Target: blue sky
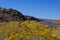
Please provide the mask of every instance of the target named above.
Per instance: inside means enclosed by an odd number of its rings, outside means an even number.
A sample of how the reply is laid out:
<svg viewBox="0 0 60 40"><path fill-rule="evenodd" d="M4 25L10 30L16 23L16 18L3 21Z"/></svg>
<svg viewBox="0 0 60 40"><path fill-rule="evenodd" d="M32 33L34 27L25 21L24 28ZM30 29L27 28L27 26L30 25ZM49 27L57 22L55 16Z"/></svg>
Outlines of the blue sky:
<svg viewBox="0 0 60 40"><path fill-rule="evenodd" d="M49 19L53 19L60 20L60 0L0 0L0 6L4 8L12 8L17 10L21 12L25 15L28 15L33 16L38 18Z"/></svg>

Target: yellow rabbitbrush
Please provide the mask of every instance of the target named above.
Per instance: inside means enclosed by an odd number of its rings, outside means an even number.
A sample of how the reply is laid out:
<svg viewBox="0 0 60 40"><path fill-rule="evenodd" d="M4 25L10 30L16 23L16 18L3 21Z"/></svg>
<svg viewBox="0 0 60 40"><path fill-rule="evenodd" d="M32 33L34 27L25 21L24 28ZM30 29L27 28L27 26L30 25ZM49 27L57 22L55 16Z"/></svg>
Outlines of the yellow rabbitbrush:
<svg viewBox="0 0 60 40"><path fill-rule="evenodd" d="M11 22L3 23L2 27L1 25L0 28L0 40L57 40L57 38L56 29L52 28L51 29L48 25L44 25L39 22L38 22L31 20L32 21L25 20L27 21L17 22Z"/></svg>

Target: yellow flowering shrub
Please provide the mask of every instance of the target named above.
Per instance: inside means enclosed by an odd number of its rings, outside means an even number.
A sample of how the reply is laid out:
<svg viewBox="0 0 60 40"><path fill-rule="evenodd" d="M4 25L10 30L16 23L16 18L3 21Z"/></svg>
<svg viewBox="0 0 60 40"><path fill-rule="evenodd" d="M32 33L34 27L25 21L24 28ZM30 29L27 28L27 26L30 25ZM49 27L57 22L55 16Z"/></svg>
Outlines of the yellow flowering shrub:
<svg viewBox="0 0 60 40"><path fill-rule="evenodd" d="M44 25L39 22L38 22L31 20L32 21L27 20L26 21L18 22L9 22L5 23L1 26L0 27L0 40L57 40L57 34L55 33L57 33L55 28L51 28L47 25Z"/></svg>

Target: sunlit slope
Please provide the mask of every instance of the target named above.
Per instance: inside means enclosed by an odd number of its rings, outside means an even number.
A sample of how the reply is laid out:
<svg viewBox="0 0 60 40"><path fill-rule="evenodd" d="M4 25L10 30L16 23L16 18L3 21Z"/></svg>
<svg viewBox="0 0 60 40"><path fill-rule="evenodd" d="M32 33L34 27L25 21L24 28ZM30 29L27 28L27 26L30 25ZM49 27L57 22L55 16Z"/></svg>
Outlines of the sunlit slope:
<svg viewBox="0 0 60 40"><path fill-rule="evenodd" d="M48 25L44 25L39 22L34 21L30 21L26 20L27 21L15 22L11 22L3 23L0 27L0 40L57 40L57 33L56 32L57 30L53 28L50 28Z"/></svg>

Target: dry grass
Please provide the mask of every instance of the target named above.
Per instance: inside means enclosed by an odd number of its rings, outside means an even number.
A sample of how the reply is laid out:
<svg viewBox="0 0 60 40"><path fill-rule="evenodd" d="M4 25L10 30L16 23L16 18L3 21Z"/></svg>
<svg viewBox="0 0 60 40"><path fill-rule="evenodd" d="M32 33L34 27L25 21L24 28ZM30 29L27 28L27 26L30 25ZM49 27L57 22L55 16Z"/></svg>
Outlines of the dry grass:
<svg viewBox="0 0 60 40"><path fill-rule="evenodd" d="M60 20L53 20L52 22L57 25L60 25Z"/></svg>

